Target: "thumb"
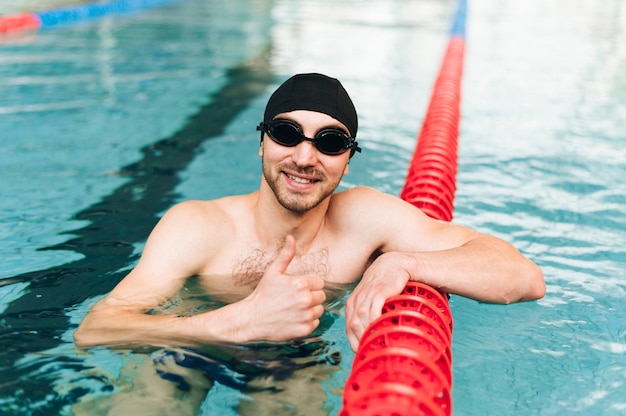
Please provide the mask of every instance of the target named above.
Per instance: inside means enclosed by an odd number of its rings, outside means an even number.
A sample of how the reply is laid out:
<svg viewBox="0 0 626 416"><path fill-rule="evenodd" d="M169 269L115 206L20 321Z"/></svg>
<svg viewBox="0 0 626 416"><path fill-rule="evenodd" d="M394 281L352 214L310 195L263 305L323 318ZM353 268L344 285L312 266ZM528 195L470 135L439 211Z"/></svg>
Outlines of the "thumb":
<svg viewBox="0 0 626 416"><path fill-rule="evenodd" d="M292 235L288 235L285 240L284 246L282 247L277 256L274 260L270 266L270 268L284 275L289 265L295 256L296 252L296 244L295 239Z"/></svg>

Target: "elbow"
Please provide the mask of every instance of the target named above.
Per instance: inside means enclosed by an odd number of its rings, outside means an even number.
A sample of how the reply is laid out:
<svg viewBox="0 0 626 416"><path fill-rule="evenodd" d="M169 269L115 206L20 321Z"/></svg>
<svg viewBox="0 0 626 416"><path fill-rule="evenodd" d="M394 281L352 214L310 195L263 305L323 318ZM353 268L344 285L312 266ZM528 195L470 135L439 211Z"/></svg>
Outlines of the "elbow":
<svg viewBox="0 0 626 416"><path fill-rule="evenodd" d="M544 297L546 293L546 285L544 277L542 272L540 268L534 263L530 262L530 266L528 271L524 275L525 285L525 290L521 297L520 301L532 301L540 299Z"/></svg>
<svg viewBox="0 0 626 416"><path fill-rule="evenodd" d="M546 293L546 285L545 280L543 274L537 265L536 267L538 271L531 291L531 300L536 300L540 299L544 297Z"/></svg>
<svg viewBox="0 0 626 416"><path fill-rule="evenodd" d="M529 261L529 266L519 273L519 284L514 286L510 286L508 291L493 301L493 303L506 304L512 304L522 302L538 300L544 297L546 292L546 284L541 269L533 263Z"/></svg>
<svg viewBox="0 0 626 416"><path fill-rule="evenodd" d="M84 322L88 319L86 318L79 326L74 333L73 336L75 346L81 349L84 349L101 345L100 338L96 336L95 331L89 327L88 322Z"/></svg>
<svg viewBox="0 0 626 416"><path fill-rule="evenodd" d="M74 343L77 347L82 349L87 348L94 346L94 343L90 341L89 337L87 333L89 333L82 327L84 326L79 326L73 335Z"/></svg>
<svg viewBox="0 0 626 416"><path fill-rule="evenodd" d="M84 348L88 348L89 344L83 335L84 334L78 330L74 332L73 337L75 346L82 349Z"/></svg>

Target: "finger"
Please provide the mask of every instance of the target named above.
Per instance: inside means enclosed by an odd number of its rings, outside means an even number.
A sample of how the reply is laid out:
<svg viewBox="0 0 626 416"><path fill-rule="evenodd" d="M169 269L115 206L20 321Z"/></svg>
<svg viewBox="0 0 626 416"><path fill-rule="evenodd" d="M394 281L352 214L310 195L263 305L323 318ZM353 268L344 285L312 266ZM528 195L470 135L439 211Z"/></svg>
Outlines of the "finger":
<svg viewBox="0 0 626 416"><path fill-rule="evenodd" d="M324 291L320 290L318 291L312 291L311 293L312 305L321 305L326 299L326 295Z"/></svg>
<svg viewBox="0 0 626 416"><path fill-rule="evenodd" d="M318 290L323 290L325 286L325 282L324 279L318 276L309 276L308 279L309 285L309 289L313 291L313 290L317 291Z"/></svg>
<svg viewBox="0 0 626 416"><path fill-rule="evenodd" d="M354 352L357 352L359 344L359 341L355 334L354 334L350 328L347 328L347 335L351 348Z"/></svg>
<svg viewBox="0 0 626 416"><path fill-rule="evenodd" d="M358 343L361 337L365 330L362 319L356 313L350 316L346 316L347 324L347 329L348 333L352 335Z"/></svg>
<svg viewBox="0 0 626 416"><path fill-rule="evenodd" d="M353 291L348 297L345 303L345 311L344 311L346 318L348 318L352 316L354 311L354 308L355 296Z"/></svg>
<svg viewBox="0 0 626 416"><path fill-rule="evenodd" d="M361 319L357 315L356 296L354 292L348 297L345 307L346 327L346 331L349 342L353 351L357 351L359 345L359 341L364 329L362 325Z"/></svg>
<svg viewBox="0 0 626 416"><path fill-rule="evenodd" d="M320 324L320 320L319 319L315 319L313 322L313 330L317 329L318 328ZM313 332L312 330L311 332Z"/></svg>
<svg viewBox="0 0 626 416"><path fill-rule="evenodd" d="M354 328L359 325L359 321L360 322L356 316L356 309L355 302L356 304L354 293L348 297L346 302L344 311L345 315L347 332L350 334L354 334L355 329Z"/></svg>
<svg viewBox="0 0 626 416"><path fill-rule="evenodd" d="M318 304L311 309L313 313L313 316L317 319L321 317L324 314L325 310L323 306Z"/></svg>
<svg viewBox="0 0 626 416"><path fill-rule="evenodd" d="M268 268L270 268L284 275L290 263L295 256L296 252L296 243L294 237L290 235L288 235L285 240L285 244L284 245L279 252L277 256Z"/></svg>
<svg viewBox="0 0 626 416"><path fill-rule="evenodd" d="M382 310L384 305L386 301L386 298L382 296L375 296L372 302L369 315L364 321L364 326L366 327L370 325L373 321L379 318L382 314Z"/></svg>

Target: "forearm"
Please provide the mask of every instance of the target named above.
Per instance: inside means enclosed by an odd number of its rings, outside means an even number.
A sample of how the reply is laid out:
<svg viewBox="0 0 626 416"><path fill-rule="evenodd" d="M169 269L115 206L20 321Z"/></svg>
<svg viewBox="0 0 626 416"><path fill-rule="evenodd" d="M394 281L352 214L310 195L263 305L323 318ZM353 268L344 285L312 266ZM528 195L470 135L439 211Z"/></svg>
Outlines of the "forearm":
<svg viewBox="0 0 626 416"><path fill-rule="evenodd" d="M193 316L182 317L168 314L147 314L134 309L127 309L97 304L84 319L74 335L75 342L78 347L85 348L101 345L116 347L155 345L197 346L212 342L246 342L243 322L237 317L242 315L236 312L234 304L212 311Z"/></svg>
<svg viewBox="0 0 626 416"><path fill-rule="evenodd" d="M481 235L457 248L439 251L408 254L406 270L410 271L410 279L423 282L451 294L455 294L485 302L505 304L538 299L545 295L545 283L541 270L534 263L523 256L514 247L503 241L491 236Z"/></svg>

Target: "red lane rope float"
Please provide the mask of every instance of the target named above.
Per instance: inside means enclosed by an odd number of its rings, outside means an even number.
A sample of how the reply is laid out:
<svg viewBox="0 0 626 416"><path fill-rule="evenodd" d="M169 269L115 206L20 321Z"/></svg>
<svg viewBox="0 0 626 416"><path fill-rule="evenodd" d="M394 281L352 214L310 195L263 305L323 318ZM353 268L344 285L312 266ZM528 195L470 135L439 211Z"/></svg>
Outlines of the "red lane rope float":
<svg viewBox="0 0 626 416"><path fill-rule="evenodd" d="M2 17L0 15L0 34L17 31L24 30L36 30L41 26L41 22L37 15L25 13L26 14L22 14Z"/></svg>
<svg viewBox="0 0 626 416"><path fill-rule="evenodd" d="M414 154L410 164L405 184L399 197L416 206L433 218L448 221L452 219L454 193L456 189L457 151L458 128L460 117L460 91L465 44L464 37L454 36L450 40L439 75L436 81L431 99Z"/></svg>
<svg viewBox="0 0 626 416"><path fill-rule="evenodd" d="M420 282L409 282L400 295L389 298L384 304L381 317L371 323L364 333L354 359L351 373L344 387L342 416L406 416L410 415L447 416L452 415L452 356L451 349L453 321L446 294ZM465 49L464 32L465 28L466 0L460 0L451 36L423 123L400 197L435 219L451 222L456 184L458 135L460 116L461 82Z"/></svg>

